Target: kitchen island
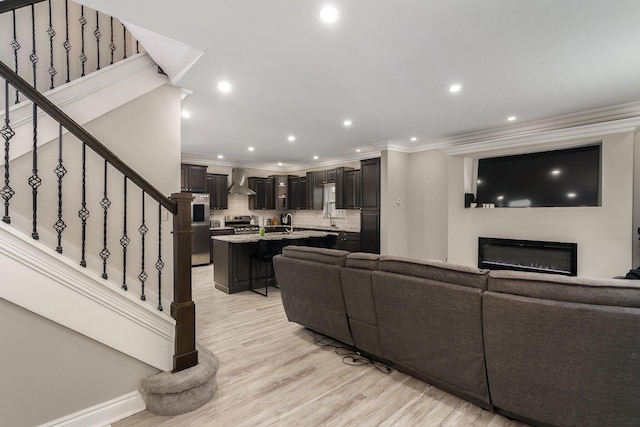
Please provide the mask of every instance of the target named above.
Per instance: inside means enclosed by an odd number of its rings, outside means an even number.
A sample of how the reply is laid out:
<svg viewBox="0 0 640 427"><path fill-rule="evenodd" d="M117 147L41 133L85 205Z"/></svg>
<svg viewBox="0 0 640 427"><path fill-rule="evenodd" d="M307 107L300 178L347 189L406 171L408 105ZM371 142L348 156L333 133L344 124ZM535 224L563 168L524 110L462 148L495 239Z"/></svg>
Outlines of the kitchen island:
<svg viewBox="0 0 640 427"><path fill-rule="evenodd" d="M271 265L260 260L260 242L278 242L285 244L326 247L328 242L335 242L336 232L314 231L295 231L291 233L281 232L263 235L255 234L212 236L214 268L214 278L215 288L227 293L235 293L249 290L252 275L253 276L253 289L264 288L267 283L267 279L271 274Z"/></svg>

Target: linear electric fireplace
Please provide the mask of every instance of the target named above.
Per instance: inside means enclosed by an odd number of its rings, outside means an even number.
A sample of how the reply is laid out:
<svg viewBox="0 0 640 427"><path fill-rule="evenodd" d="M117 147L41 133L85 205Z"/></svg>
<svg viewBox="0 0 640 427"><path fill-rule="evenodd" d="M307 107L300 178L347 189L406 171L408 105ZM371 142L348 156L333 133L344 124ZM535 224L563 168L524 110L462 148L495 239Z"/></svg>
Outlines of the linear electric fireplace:
<svg viewBox="0 0 640 427"><path fill-rule="evenodd" d="M577 243L571 243L522 240L479 237L478 268L498 270L511 270L535 272L558 274L573 276L577 276Z"/></svg>

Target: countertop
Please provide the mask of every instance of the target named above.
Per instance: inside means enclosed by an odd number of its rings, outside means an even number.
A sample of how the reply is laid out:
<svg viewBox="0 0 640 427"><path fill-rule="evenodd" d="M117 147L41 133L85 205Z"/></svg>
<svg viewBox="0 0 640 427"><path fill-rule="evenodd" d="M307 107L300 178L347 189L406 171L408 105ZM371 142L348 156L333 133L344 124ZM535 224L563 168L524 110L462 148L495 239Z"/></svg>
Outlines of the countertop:
<svg viewBox="0 0 640 427"><path fill-rule="evenodd" d="M261 240L271 240L294 239L303 239L311 237L324 237L328 235L337 235L337 232L311 231L295 231L292 233L280 232L268 233L261 237L259 234L243 234L233 235L211 236L211 239L233 243L250 243L257 242Z"/></svg>

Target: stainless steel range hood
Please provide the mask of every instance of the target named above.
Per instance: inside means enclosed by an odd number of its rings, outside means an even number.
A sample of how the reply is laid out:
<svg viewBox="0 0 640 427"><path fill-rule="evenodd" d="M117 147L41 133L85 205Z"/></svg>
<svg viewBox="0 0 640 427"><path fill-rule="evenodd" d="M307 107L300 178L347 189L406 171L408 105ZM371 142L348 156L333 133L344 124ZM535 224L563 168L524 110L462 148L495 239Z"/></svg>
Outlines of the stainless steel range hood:
<svg viewBox="0 0 640 427"><path fill-rule="evenodd" d="M245 170L240 168L233 168L232 171L232 184L229 189L229 194L253 195L257 194L247 186L248 183L245 176Z"/></svg>

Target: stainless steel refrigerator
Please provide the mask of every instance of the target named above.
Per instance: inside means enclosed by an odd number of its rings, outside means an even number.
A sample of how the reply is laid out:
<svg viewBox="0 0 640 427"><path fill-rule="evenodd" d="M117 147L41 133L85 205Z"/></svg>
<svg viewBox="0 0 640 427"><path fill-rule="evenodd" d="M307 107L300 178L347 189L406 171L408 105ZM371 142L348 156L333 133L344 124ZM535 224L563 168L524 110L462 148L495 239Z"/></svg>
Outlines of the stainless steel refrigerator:
<svg viewBox="0 0 640 427"><path fill-rule="evenodd" d="M210 249L211 245L210 234L210 224L209 217L210 207L209 194L194 193L191 212L192 216L191 222L192 234L192 242L191 246L192 254L192 266L197 265L209 264L210 260Z"/></svg>

